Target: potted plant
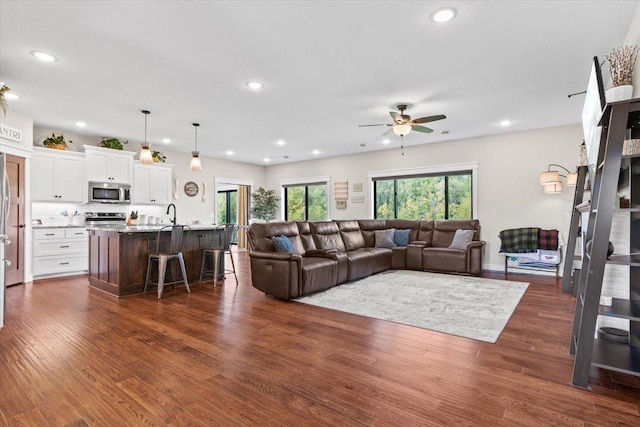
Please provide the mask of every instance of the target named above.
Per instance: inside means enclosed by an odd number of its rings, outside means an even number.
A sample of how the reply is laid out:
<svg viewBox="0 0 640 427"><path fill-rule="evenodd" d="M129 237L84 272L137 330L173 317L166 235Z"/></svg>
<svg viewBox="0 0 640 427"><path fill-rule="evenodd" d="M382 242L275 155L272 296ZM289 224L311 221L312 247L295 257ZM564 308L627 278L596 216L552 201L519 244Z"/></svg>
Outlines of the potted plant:
<svg viewBox="0 0 640 427"><path fill-rule="evenodd" d="M164 163L166 160L166 156L160 151L152 151L152 156L153 162L160 162Z"/></svg>
<svg viewBox="0 0 640 427"><path fill-rule="evenodd" d="M128 141L120 141L119 139L115 138L111 138L103 137L101 141L100 142L99 146L106 148L114 149L119 150L123 150L123 145L128 143Z"/></svg>
<svg viewBox="0 0 640 427"><path fill-rule="evenodd" d="M613 48L610 52L605 55L605 59L609 62L612 81L614 87L606 90L606 102L613 102L632 98L633 93L632 78L633 72L639 49L637 45L626 45Z"/></svg>
<svg viewBox="0 0 640 427"><path fill-rule="evenodd" d="M62 150L66 150L67 143L72 143L72 140L66 140L62 134L58 134L52 133L51 135L43 140L43 145L49 148Z"/></svg>
<svg viewBox="0 0 640 427"><path fill-rule="evenodd" d="M11 89L7 86L0 82L0 107L3 111L3 112L6 117L6 111L7 105L5 97L5 93L9 92Z"/></svg>
<svg viewBox="0 0 640 427"><path fill-rule="evenodd" d="M279 204L279 199L274 190L267 190L260 186L257 190L252 193L252 213L254 218L262 219L268 221L274 218Z"/></svg>

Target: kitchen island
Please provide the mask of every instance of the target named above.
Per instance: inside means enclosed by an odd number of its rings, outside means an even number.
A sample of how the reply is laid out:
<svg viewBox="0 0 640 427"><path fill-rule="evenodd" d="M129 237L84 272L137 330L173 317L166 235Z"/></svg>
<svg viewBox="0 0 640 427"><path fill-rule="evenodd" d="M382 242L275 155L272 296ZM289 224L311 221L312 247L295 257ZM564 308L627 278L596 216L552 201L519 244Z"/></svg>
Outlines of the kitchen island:
<svg viewBox="0 0 640 427"><path fill-rule="evenodd" d="M155 252L157 246L158 232L163 225L152 225L130 226L119 225L115 226L87 227L89 234L89 285L118 297L142 293L145 281L149 254ZM198 282L202 264L202 251L212 244L221 245L223 232L212 225L198 225L190 225L191 230L185 237L182 250L189 282ZM177 262L170 262L167 269L166 283L181 278L180 270ZM224 257L220 257L218 280L224 278ZM157 268L152 268L151 281L157 281ZM161 238L161 249L169 239ZM209 264L206 269L212 269ZM168 235L169 231L164 232Z"/></svg>

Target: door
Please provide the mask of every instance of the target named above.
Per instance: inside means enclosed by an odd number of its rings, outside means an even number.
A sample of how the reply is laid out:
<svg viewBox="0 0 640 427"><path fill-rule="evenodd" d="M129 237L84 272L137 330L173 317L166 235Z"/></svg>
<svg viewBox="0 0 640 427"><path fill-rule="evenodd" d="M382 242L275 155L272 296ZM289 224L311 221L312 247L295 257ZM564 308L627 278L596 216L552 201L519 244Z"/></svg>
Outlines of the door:
<svg viewBox="0 0 640 427"><path fill-rule="evenodd" d="M10 200L9 217L7 224L7 233L11 242L6 248L6 259L12 263L6 267L6 285L12 285L24 282L24 209L25 205L24 188L24 181L25 177L24 168L25 163L24 158L7 155L6 166L11 196Z"/></svg>

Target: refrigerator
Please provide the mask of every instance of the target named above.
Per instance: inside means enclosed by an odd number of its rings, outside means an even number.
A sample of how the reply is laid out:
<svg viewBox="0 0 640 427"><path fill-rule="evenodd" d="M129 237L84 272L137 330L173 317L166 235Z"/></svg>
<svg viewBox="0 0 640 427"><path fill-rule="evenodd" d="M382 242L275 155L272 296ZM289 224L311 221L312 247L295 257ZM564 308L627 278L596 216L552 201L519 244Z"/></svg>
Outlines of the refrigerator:
<svg viewBox="0 0 640 427"><path fill-rule="evenodd" d="M9 244L7 229L10 198L10 190L6 167L6 153L0 153L0 330L3 326L4 322L4 314L6 306L5 294L6 292L6 267L9 261L5 259L5 246Z"/></svg>

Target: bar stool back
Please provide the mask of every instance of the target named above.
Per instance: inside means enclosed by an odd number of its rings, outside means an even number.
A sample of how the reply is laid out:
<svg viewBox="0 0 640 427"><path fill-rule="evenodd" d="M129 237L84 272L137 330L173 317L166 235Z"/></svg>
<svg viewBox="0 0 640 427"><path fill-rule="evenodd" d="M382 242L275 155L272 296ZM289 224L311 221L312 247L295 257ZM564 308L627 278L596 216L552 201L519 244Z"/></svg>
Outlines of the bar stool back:
<svg viewBox="0 0 640 427"><path fill-rule="evenodd" d="M158 300L162 297L164 285L173 285L184 282L188 293L190 292L182 250L185 239L185 230L187 237L191 231L190 227L182 225L171 225L163 227L158 231L156 248L155 252L149 255L145 285L142 293L146 293L148 285L156 285L158 290ZM169 282L165 282L166 271L168 262L173 259L177 259L179 263L182 275L182 280ZM154 262L158 262L158 278L157 282L151 282L151 271Z"/></svg>

